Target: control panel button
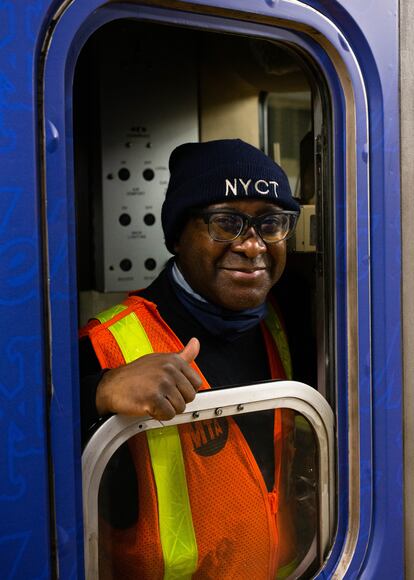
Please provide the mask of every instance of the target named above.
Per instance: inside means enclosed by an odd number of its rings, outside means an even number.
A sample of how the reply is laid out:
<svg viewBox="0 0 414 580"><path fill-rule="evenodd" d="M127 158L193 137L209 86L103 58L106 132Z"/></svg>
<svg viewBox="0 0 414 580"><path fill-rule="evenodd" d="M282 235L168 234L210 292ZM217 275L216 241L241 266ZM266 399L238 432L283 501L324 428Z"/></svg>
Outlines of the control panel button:
<svg viewBox="0 0 414 580"><path fill-rule="evenodd" d="M127 181L130 177L130 172L127 168L123 167L118 171L118 175L119 179L123 181Z"/></svg>
<svg viewBox="0 0 414 580"><path fill-rule="evenodd" d="M155 223L156 219L153 213L147 213L144 217L143 219L145 224L149 226L151 226Z"/></svg>
<svg viewBox="0 0 414 580"><path fill-rule="evenodd" d="M144 264L146 269L151 271L155 269L157 265L156 261L154 259L150 258L146 260Z"/></svg>
<svg viewBox="0 0 414 580"><path fill-rule="evenodd" d="M122 226L126 226L130 225L131 221L131 217L129 214L125 213L124 213L119 216L119 222Z"/></svg>
<svg viewBox="0 0 414 580"><path fill-rule="evenodd" d="M120 263L120 266L121 270L126 271L130 271L132 267L132 263L131 260L127 259L123 259Z"/></svg>
<svg viewBox="0 0 414 580"><path fill-rule="evenodd" d="M154 171L152 169L148 168L143 171L143 176L146 181L150 181L154 179L155 175Z"/></svg>

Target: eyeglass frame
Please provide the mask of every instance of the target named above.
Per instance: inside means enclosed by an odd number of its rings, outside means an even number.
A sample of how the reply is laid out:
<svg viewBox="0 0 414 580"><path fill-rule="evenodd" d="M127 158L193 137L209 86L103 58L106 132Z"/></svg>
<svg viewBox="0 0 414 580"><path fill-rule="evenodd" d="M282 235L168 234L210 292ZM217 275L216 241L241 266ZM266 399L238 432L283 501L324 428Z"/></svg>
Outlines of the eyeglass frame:
<svg viewBox="0 0 414 580"><path fill-rule="evenodd" d="M201 210L192 210L191 215L195 217L201 217L206 225L208 225L208 229L211 239L219 243L231 243L244 234L252 227L254 228L256 234L264 244L272 245L286 241L294 234L300 212L291 210L278 210L266 213L259 216L252 216L243 212L236 211L228 209L206 210L199 209ZM227 240L218 240L214 239L210 232L210 217L218 214L229 214L239 216L243 219L242 227L239 233L234 238ZM256 226L261 224L265 218L275 215L287 215L295 218L293 226L285 237L280 240L269 242L265 241Z"/></svg>

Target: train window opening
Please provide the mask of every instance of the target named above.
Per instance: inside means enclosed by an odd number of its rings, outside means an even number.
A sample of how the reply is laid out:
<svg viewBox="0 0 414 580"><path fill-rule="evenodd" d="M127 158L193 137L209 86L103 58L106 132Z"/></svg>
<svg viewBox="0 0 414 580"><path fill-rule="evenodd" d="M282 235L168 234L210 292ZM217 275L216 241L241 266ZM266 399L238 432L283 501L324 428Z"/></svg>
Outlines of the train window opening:
<svg viewBox="0 0 414 580"><path fill-rule="evenodd" d="M189 466L195 462L186 463L186 479L196 485L200 496L191 516L198 540L194 547L200 561L211 548L209 537L213 532L206 529L205 520L212 522L212 528L224 538L231 538L232 515L251 510L251 514L246 513L243 520L247 528L255 520L258 529L249 531L245 545L239 535L237 551L228 544L227 551L223 541L220 567L214 562L204 561L205 573L214 571L224 578L235 568L245 569L246 578L261 578L263 574L261 552L257 548L266 544L264 529L260 529L263 518L262 509L277 509L276 525L279 541L274 548L279 560L277 578L286 578L286 574L304 578L311 578L323 564L318 526L321 516L319 512L319 463L317 438L309 422L301 415L289 410L282 410L281 415L285 440L280 459L283 465L282 474L275 476L275 467L271 457L265 458L262 445L260 466L266 474L265 487L254 491L246 480L241 484L234 479L239 468L232 472L226 465L223 475L221 469L219 502L212 477L218 477L217 473L201 481L197 477L197 470L204 467L194 465L195 473L189 472ZM133 567L141 572L143 577L152 577L146 555L154 545L154 538L147 535L148 520L154 517L148 504L148 493L162 495L162 488L169 496L159 498L159 514L160 524L167 518L175 519L178 527L181 515L174 490L178 487L173 468L167 464L162 466L170 479L168 488L160 479L161 475L153 465L155 482L148 481L144 465L146 447L166 434L165 428L160 427L150 434L139 433L128 440L112 456L102 476L98 494L99 546L99 577L107 579L127 578L127 570ZM237 439L233 431L250 432L249 427L253 425L259 442L262 438L261 428L275 415L273 409L232 417L221 417L195 422L180 431L183 454L190 452L201 457L212 457ZM256 492L268 494L269 505L259 505ZM135 552L130 560L119 556L128 544L128 553ZM131 529L136 530L136 548L131 550ZM155 562L152 558L152 574L157 577ZM174 537L175 541L185 541L184 531L182 537ZM281 506L274 507L272 503L277 499ZM166 514L161 510L176 506ZM251 545L251 536L255 537L256 545ZM140 458L138 465L134 463L133 457ZM210 515L214 505L214 519ZM142 480L136 473L144 474ZM150 491L140 488L150 486ZM203 574L203 567L196 572ZM154 519L152 526L157 527Z"/></svg>
<svg viewBox="0 0 414 580"><path fill-rule="evenodd" d="M75 163L78 227L78 246L80 323L84 324L92 314L117 302L129 291L146 286L156 277L170 256L164 246L160 220L160 209L168 180L168 157L174 146L186 141L205 141L224 138L240 138L262 149L286 170L293 193L303 207L295 236L290 242L286 272L276 288L287 323L297 378L318 387L334 406L335 351L333 330L334 316L333 203L330 182L329 103L307 67L289 48L264 41L127 21L107 24L90 39L79 58L74 85Z"/></svg>
<svg viewBox="0 0 414 580"><path fill-rule="evenodd" d="M147 286L157 277L171 256L164 246L160 212L169 177L168 158L174 148L184 142L239 138L261 149L286 171L293 194L301 206L301 216L294 236L289 241L286 271L275 288L275 294L285 325L292 358L293 378L317 389L335 409L335 323L334 204L331 180L330 106L326 88L309 61L284 44L257 39L126 20L106 24L93 35L82 50L76 67L73 93L75 180L77 213L79 314L81 327L91 317L123 301L126 293ZM298 553L300 577L307 578L319 568L317 520L319 516L316 471L319 444L299 414L294 420L296 454L292 464L297 513L307 515L295 519L295 531L304 543Z"/></svg>

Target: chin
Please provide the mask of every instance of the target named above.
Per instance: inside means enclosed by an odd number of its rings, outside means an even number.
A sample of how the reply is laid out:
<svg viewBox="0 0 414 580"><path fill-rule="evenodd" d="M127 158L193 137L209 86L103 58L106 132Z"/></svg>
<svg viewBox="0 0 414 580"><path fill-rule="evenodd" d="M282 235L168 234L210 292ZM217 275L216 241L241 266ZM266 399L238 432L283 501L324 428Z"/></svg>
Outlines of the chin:
<svg viewBox="0 0 414 580"><path fill-rule="evenodd" d="M235 311L239 311L258 307L264 303L266 299L266 296L260 296L255 297L249 296L238 296L233 295L226 301L222 296L219 305L227 309Z"/></svg>

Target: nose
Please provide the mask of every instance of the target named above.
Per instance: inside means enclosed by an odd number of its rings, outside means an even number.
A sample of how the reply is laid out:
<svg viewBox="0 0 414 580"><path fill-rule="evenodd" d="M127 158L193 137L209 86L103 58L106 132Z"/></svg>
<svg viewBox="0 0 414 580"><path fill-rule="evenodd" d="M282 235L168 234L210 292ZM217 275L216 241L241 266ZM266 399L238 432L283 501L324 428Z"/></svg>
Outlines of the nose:
<svg viewBox="0 0 414 580"><path fill-rule="evenodd" d="M260 255L267 252L267 247L266 245L257 233L253 226L235 240L232 245L232 251L239 253L244 253L249 259L255 258Z"/></svg>

